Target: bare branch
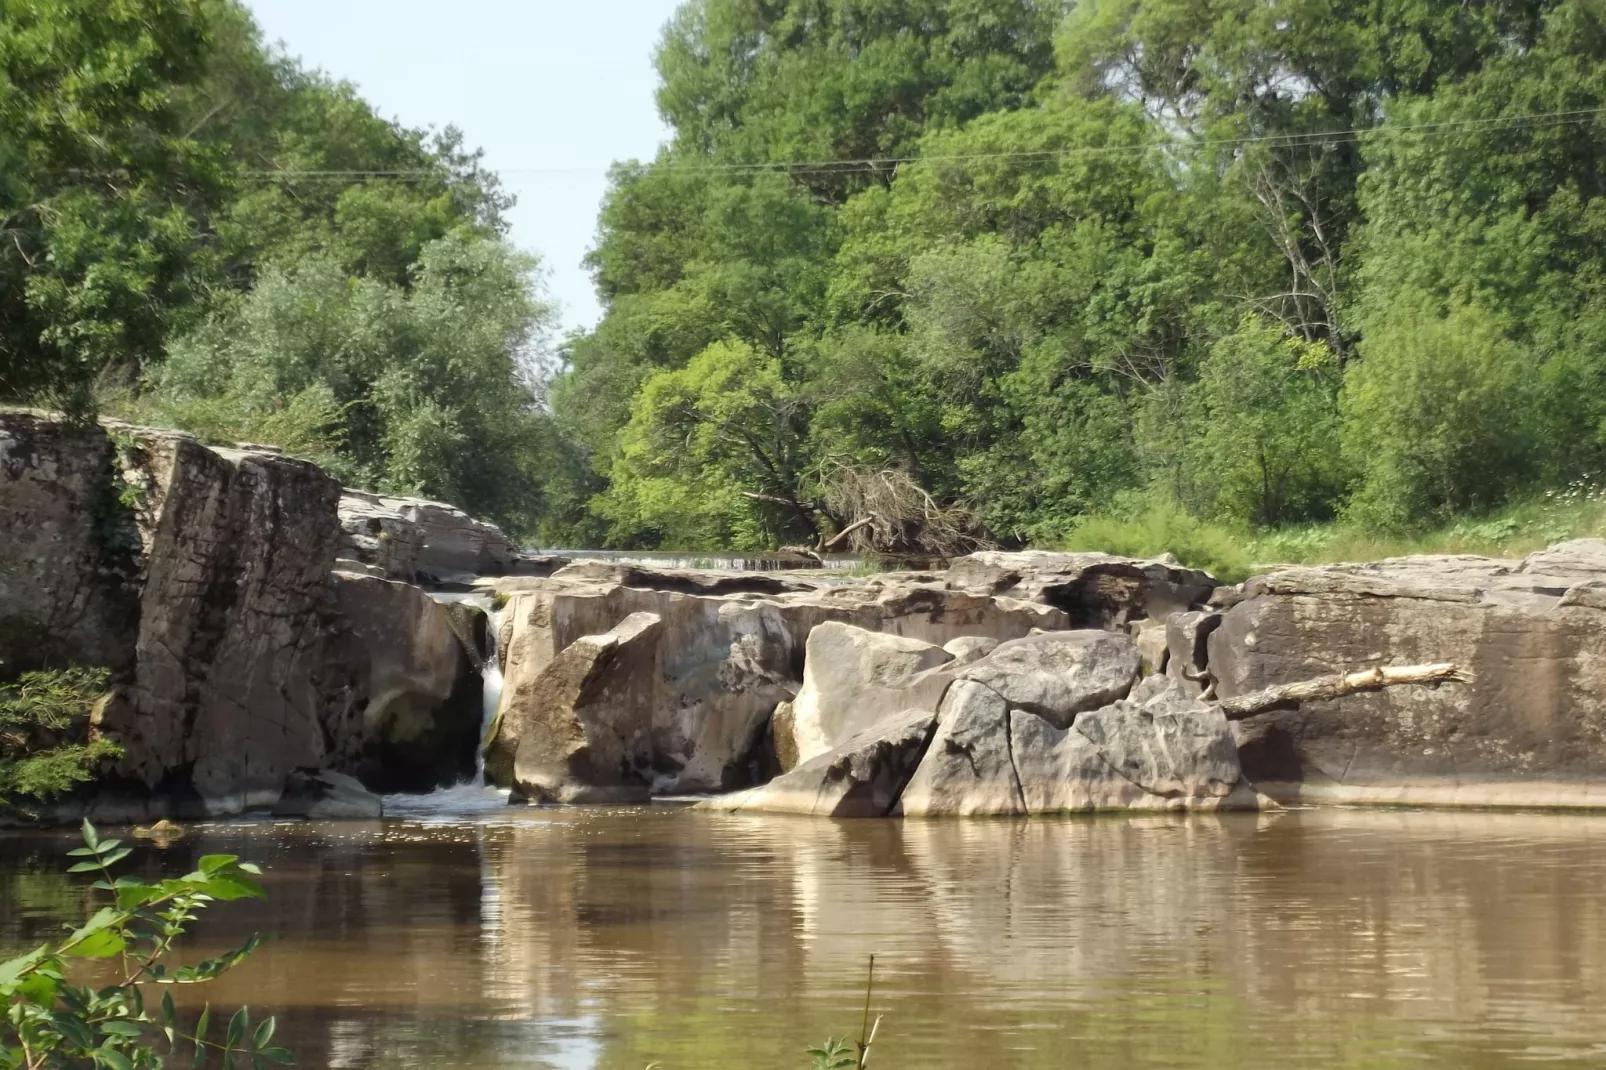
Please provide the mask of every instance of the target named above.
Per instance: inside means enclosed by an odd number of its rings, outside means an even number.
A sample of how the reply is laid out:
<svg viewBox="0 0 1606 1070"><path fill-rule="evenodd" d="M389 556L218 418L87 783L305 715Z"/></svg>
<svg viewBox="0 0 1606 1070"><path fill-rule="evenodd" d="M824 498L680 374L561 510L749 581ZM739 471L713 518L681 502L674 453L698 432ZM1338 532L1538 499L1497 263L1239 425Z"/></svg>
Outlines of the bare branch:
<svg viewBox="0 0 1606 1070"><path fill-rule="evenodd" d="M1220 705L1227 720L1240 720L1269 712L1294 708L1304 702L1323 701L1355 693L1379 690L1385 687L1407 684L1430 684L1444 682L1471 683L1472 673L1453 663L1436 663L1406 666L1379 667L1348 674L1336 674L1264 689L1221 701Z"/></svg>

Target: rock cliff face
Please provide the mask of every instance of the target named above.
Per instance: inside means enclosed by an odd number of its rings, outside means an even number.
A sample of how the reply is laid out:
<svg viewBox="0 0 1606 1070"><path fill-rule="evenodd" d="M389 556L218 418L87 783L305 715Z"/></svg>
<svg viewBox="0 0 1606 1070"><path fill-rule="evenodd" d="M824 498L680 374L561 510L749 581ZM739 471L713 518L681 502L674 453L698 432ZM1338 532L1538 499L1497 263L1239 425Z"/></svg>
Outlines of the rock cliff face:
<svg viewBox="0 0 1606 1070"><path fill-rule="evenodd" d="M132 666L138 615L138 537L132 514L117 502L122 478L111 439L99 431L75 431L27 413L0 413L0 672L16 673L40 667L58 650L70 650L85 662L123 671Z"/></svg>
<svg viewBox="0 0 1606 1070"><path fill-rule="evenodd" d="M315 465L267 450L207 448L188 435L117 425L75 431L28 413L0 413L0 673L69 663L105 666L114 672L115 692L101 707L93 730L119 741L125 754L106 774L104 804L131 818L157 813L225 813L276 802L293 770L336 766L373 772L377 760L397 782L434 784L446 764L472 769L478 721L477 678L449 620L420 590L330 574L342 539L339 484ZM466 710L470 729L452 756L440 728L454 709ZM407 767L430 763L429 777Z"/></svg>
<svg viewBox="0 0 1606 1070"><path fill-rule="evenodd" d="M1208 638L1208 668L1222 697L1336 671L1382 665L1453 661L1475 674L1472 685L1391 688L1256 717L1236 726L1246 772L1265 792L1285 801L1600 807L1606 800L1606 541L1581 539L1516 561L1457 556L1404 558L1363 565L1284 570L1251 580Z"/></svg>
<svg viewBox="0 0 1606 1070"><path fill-rule="evenodd" d="M493 754L510 746L501 736L521 737L524 725L542 715L540 679L564 651L583 636L604 634L633 613L652 613L663 621L651 659L633 663L646 677L640 693L650 695L653 784L660 793L728 790L749 785L776 771L767 733L775 707L796 697L803 683L805 646L818 625L834 622L934 645L962 636L1022 637L1035 628L1063 627L1064 615L1051 607L945 587L937 580L894 586L873 581L840 585L767 577L717 577L693 573L649 574L637 569L622 577L650 587L608 581L613 573L590 563L562 570L550 578L496 581L493 588L510 596L505 618L506 682ZM751 581L762 593L748 594L736 589Z"/></svg>
<svg viewBox="0 0 1606 1070"><path fill-rule="evenodd" d="M328 765L353 773L370 789L383 792L425 792L461 781L474 768L480 740L483 680L474 655L485 647L484 616L477 611L442 604L413 585L336 570L330 578L334 602L326 621L324 662L319 682L326 702L323 723Z"/></svg>
<svg viewBox="0 0 1606 1070"><path fill-rule="evenodd" d="M743 790L716 805L836 816L1065 813L1109 808L1206 810L1311 801L1464 805L1606 806L1606 541L1580 539L1519 560L1435 556L1272 572L1233 589L1173 562L1042 552L973 554L940 571L860 578L661 569L520 555L500 531L442 504L345 491L315 466L263 448L211 449L183 434L116 425L75 431L34 413L0 413L0 678L51 664L105 665L116 682L93 727L122 743L125 756L106 771L97 816L232 812L261 805L372 810L345 773L371 791L425 791L468 775L482 740L480 664L493 648L507 677L487 763L493 778L534 801L619 801L657 793ZM1340 671L1453 661L1473 682L1387 688L1228 721L1215 701ZM507 602L496 637L482 611L446 598Z"/></svg>

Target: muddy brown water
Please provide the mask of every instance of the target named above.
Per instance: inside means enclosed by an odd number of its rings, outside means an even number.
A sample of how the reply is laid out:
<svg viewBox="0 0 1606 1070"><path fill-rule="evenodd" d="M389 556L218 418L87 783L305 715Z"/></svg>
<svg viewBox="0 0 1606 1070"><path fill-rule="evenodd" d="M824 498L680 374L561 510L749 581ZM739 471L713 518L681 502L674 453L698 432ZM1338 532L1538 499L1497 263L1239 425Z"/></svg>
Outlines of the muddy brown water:
<svg viewBox="0 0 1606 1070"><path fill-rule="evenodd" d="M806 1067L809 1042L859 1029L867 955L878 956L873 1008L884 1017L870 1065L888 1068L1320 1068L1606 1066L1606 816L1325 810L1208 818L1110 817L1070 820L845 823L702 813L661 805L634 809L511 809L353 824L226 823L204 827L169 848L140 851L148 871L183 871L198 853L234 852L266 866L269 901L215 908L190 950L207 951L260 929L273 942L213 990L213 1000L280 1015L280 1035L306 1067L531 1067L688 1070ZM38 940L81 908L78 891L57 874L70 837L55 833L0 836L0 943L9 949Z"/></svg>

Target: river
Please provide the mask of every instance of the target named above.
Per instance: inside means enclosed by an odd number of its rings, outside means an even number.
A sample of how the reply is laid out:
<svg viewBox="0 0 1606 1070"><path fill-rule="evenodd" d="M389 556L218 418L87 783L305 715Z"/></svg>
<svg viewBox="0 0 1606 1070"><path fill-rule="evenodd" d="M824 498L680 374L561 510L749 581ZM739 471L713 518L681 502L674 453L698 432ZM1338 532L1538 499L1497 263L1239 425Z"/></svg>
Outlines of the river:
<svg viewBox="0 0 1606 1070"><path fill-rule="evenodd" d="M200 853L235 852L267 867L268 901L214 907L189 950L206 952L260 929L273 941L214 989L213 1000L280 1015L280 1036L305 1067L476 1068L519 1066L613 1070L808 1067L807 1044L859 1029L868 955L877 955L873 1010L884 1016L870 1065L888 1068L1227 1069L1602 1066L1606 1055L1606 818L1536 814L1323 810L1207 818L1127 816L1074 820L843 823L700 813L661 803L652 807L548 809L416 806L411 814L372 824L217 823L140 856L147 871L181 871ZM0 838L0 943L10 949L39 939L80 908L77 889L57 877L67 833L9 833Z"/></svg>

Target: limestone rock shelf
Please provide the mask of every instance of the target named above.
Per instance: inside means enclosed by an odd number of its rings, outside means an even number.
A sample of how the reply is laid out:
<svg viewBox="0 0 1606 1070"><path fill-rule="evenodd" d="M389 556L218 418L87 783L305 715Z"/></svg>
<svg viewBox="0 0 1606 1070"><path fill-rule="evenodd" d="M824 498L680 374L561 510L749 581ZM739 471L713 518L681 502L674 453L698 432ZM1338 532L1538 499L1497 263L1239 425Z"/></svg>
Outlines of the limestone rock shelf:
<svg viewBox="0 0 1606 1070"><path fill-rule="evenodd" d="M615 802L691 792L731 792L710 806L838 816L1061 813L1110 808L1206 810L1299 802L1606 807L1606 542L1580 539L1519 560L1424 556L1353 565L1276 569L1233 588L1174 561L1038 551L975 553L944 569L865 576L672 568L521 553L500 530L444 504L347 490L314 465L263 447L213 448L181 433L115 424L75 430L35 412L0 413L0 675L62 663L107 666L115 684L92 725L126 752L69 811L140 820L273 806L320 783L354 813L370 808L343 775L370 791L425 791L470 777L486 741L488 774L529 801ZM1451 661L1471 680L1353 694L1228 723L1217 701L1332 673ZM480 681L487 667L506 676L500 699ZM484 703L495 706L494 732L481 739Z"/></svg>

